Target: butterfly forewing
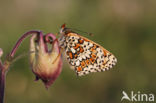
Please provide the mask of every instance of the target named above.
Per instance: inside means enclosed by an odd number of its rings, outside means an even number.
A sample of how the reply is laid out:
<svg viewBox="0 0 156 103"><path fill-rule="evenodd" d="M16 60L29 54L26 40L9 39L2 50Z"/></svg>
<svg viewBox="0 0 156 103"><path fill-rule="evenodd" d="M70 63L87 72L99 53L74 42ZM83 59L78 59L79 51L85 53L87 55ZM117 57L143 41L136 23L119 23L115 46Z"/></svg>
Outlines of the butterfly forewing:
<svg viewBox="0 0 156 103"><path fill-rule="evenodd" d="M116 64L117 60L113 54L108 51L98 44L86 38L75 33L69 32L71 33L63 34L59 39L60 47L61 45L64 49L67 60L70 66L75 70L78 75L79 76L80 76L91 73L92 72L99 72L103 71L108 70L114 66Z"/></svg>

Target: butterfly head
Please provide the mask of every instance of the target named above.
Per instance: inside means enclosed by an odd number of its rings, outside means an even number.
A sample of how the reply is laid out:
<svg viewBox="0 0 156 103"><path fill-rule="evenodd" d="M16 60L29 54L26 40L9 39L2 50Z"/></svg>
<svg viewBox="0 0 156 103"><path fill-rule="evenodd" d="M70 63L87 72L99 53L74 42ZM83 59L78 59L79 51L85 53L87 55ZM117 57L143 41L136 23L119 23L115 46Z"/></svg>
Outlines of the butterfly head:
<svg viewBox="0 0 156 103"><path fill-rule="evenodd" d="M66 27L66 24L63 24L61 27L60 32L59 33L64 35L68 35L66 34L73 32L71 29Z"/></svg>

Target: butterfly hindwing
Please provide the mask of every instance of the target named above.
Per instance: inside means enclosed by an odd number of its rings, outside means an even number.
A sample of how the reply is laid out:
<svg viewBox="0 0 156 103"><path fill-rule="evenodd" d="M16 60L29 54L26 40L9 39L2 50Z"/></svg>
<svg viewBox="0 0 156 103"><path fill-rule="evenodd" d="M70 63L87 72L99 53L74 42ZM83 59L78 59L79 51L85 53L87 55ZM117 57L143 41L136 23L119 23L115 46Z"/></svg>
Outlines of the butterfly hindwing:
<svg viewBox="0 0 156 103"><path fill-rule="evenodd" d="M80 76L91 73L92 72L99 72L103 71L108 70L111 68L116 64L117 60L113 54L112 54L108 51L98 44L86 38L75 33L67 33L66 35L62 36L60 40L60 44L65 50L65 54L68 61L70 65L75 70L79 77Z"/></svg>

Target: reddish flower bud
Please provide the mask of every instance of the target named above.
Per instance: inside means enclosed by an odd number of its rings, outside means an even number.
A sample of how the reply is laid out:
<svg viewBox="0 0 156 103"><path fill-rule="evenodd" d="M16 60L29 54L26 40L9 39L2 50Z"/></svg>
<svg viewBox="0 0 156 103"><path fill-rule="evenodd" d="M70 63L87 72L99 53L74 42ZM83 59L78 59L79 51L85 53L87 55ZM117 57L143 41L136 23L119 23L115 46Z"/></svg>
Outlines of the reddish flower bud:
<svg viewBox="0 0 156 103"><path fill-rule="evenodd" d="M30 62L33 73L36 75L36 80L41 79L47 88L54 82L59 75L62 69L62 61L61 54L57 39L56 38L53 34L48 34L44 36L41 33L39 36L34 34L31 38L30 41ZM50 43L48 39L50 36L53 41ZM51 46L51 51L48 47L48 42Z"/></svg>

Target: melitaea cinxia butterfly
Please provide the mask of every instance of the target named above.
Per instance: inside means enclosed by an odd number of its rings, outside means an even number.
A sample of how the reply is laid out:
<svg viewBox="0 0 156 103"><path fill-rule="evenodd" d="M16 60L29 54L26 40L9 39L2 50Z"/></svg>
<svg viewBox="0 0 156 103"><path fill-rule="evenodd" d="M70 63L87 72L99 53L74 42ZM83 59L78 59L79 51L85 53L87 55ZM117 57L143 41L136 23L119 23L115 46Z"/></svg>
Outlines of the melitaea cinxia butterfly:
<svg viewBox="0 0 156 103"><path fill-rule="evenodd" d="M65 25L62 25L60 32L61 35L59 39L59 45L64 49L67 60L68 61L71 68L75 70L78 76L80 76L91 73L92 72L101 72L107 70L108 70L114 66L116 64L117 60L113 54L108 51L98 44L78 34L74 32L70 29L65 27Z"/></svg>

